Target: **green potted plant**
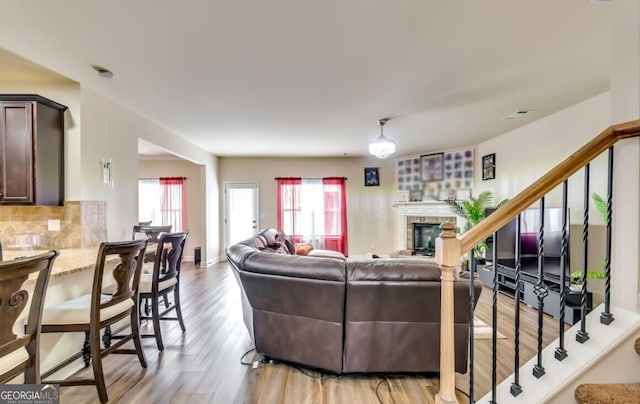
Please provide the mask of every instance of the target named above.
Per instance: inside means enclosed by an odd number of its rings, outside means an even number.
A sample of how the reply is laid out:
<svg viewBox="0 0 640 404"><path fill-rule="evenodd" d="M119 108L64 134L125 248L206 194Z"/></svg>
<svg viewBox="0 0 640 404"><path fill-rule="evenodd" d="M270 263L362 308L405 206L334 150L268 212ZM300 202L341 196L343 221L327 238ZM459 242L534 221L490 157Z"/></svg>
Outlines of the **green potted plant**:
<svg viewBox="0 0 640 404"><path fill-rule="evenodd" d="M457 213L465 218L467 222L464 231L467 231L482 221L485 217L486 209L493 207L493 196L491 191L484 191L475 198L471 197L465 200L460 201L454 200L446 200L457 212ZM474 257L481 263L480 261L484 260L484 253L488 247L484 240L473 248ZM505 204L508 200L504 199L495 206L496 209Z"/></svg>
<svg viewBox="0 0 640 404"><path fill-rule="evenodd" d="M592 193L592 200L597 210L605 223L608 217L607 204L605 200L597 193ZM588 269L586 273L586 277L588 280L597 279L606 279L606 259L604 256L601 261L601 270ZM580 292L582 289L582 271L574 271L569 275L570 279L570 290L573 292Z"/></svg>

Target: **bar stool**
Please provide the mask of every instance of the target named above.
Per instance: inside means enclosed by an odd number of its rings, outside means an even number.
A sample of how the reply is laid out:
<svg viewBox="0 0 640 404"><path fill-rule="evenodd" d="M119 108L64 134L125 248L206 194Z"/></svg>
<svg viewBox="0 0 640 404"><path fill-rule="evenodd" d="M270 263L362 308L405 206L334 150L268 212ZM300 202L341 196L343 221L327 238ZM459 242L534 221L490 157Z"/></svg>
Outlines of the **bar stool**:
<svg viewBox="0 0 640 404"><path fill-rule="evenodd" d="M133 240L141 238L149 238L149 243L157 243L160 235L163 233L168 233L172 231L172 225L165 225L153 226L145 224L140 223L133 226L132 235ZM145 258L145 263L154 261L154 254L148 254ZM146 270L142 271L146 273Z"/></svg>
<svg viewBox="0 0 640 404"><path fill-rule="evenodd" d="M142 274L140 282L140 299L150 300L151 308L151 317L145 309L145 315L141 315L140 319L149 319L153 321L154 334L143 334L142 337L155 337L158 350L163 352L164 348L161 333L160 320L178 320L183 333L185 328L180 305L180 273L182 257L189 230L179 233L164 233L159 236L152 274ZM161 313L159 305L160 298L164 298L165 308ZM168 294L173 292L174 304L168 304ZM177 317L166 317L167 313L175 309ZM162 271L163 265L162 260L166 261L166 268ZM166 257L163 257L162 251L167 251Z"/></svg>
<svg viewBox="0 0 640 404"><path fill-rule="evenodd" d="M102 366L102 358L111 353L128 354L136 354L143 368L147 367L146 360L142 349L139 328L139 315L138 311L139 295L138 290L142 266L147 240L139 240L102 243L99 248L91 293L58 304L45 309L43 314L42 333L84 332L89 347L94 377L94 379L56 380L47 380L42 383L57 384L62 386L95 384L99 398L102 403L108 402L108 398ZM119 336L119 340L107 348L102 349L100 343L100 330L128 317L130 321L130 332ZM101 292L107 261L111 267L113 261L113 269L107 271L116 280L115 291L112 295L102 294ZM71 363L84 354L80 351L44 374L44 379ZM132 339L136 349L121 349L120 347Z"/></svg>
<svg viewBox="0 0 640 404"><path fill-rule="evenodd" d="M132 235L132 239L136 239L140 234L144 234L146 237L151 238L150 242L154 243L158 241L158 238L161 233L166 233L171 232L173 226L169 225L158 225L160 226L144 225L139 224L133 226Z"/></svg>
<svg viewBox="0 0 640 404"><path fill-rule="evenodd" d="M42 310L48 283L54 260L59 255L58 251L53 250L46 253L34 256L0 263L0 325L0 383L5 383L24 373L24 384L40 384L39 359L40 326L42 319ZM24 336L17 336L13 331L16 322L28 304L29 308ZM37 273L37 278L31 298L26 290L22 289L23 284L32 273Z"/></svg>

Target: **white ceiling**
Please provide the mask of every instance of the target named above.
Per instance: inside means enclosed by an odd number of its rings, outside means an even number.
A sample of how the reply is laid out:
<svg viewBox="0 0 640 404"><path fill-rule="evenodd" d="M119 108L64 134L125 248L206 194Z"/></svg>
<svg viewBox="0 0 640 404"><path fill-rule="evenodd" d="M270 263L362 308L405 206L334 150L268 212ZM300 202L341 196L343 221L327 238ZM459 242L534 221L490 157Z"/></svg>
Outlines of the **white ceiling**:
<svg viewBox="0 0 640 404"><path fill-rule="evenodd" d="M607 90L610 58L609 6L605 3L594 4L586 0L547 0L525 1L503 0L315 0L189 0L113 0L109 1L61 0L53 1L4 1L0 15L0 45L10 52L99 91L219 156L334 156L367 154L367 143L378 135L377 119L392 117L385 127L385 135L397 141L399 155L443 150L477 143ZM108 67L116 75L110 80L98 76L92 65ZM534 110L524 118L509 121L502 118L520 109ZM11 58L0 52L0 74L11 71ZM20 65L14 74L29 74ZM47 70L33 67L35 76Z"/></svg>

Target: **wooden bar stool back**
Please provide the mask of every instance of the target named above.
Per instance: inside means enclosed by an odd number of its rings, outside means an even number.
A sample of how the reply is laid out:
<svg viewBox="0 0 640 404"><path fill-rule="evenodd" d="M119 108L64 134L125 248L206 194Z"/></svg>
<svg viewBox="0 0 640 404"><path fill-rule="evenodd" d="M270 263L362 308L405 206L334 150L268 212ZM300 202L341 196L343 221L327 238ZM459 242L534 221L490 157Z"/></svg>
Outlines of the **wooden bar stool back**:
<svg viewBox="0 0 640 404"><path fill-rule="evenodd" d="M180 305L180 274L181 264L185 243L190 230L184 232L176 233L165 233L161 234L158 241L152 274L142 274L140 284L140 299L149 299L151 303L151 316L146 312L140 318L152 320L155 334L143 334L143 337L155 337L158 350L163 351L164 347L161 334L160 320L177 320L183 333L185 328ZM160 313L160 297L165 303L165 309ZM176 317L169 317L165 316L172 310L176 310ZM169 303L168 296L173 293L174 304ZM167 251L166 257L163 257L162 251ZM166 267L162 261L166 261Z"/></svg>
<svg viewBox="0 0 640 404"><path fill-rule="evenodd" d="M147 366L140 339L138 306L139 302L139 284L144 255L147 243L147 239L139 240L102 243L98 251L91 293L49 307L44 310L42 328L42 333L84 332L88 342L94 377L89 379L48 380L44 383L66 385L96 385L100 402L105 403L108 399L102 364L102 358L111 353L128 354L136 354L143 369ZM100 330L128 317L130 321L130 332L119 336L118 341L107 348L101 348ZM82 356L84 352L80 351L44 374L44 379ZM113 294L101 294L104 276L112 276L116 283ZM121 346L132 340L136 349L122 349Z"/></svg>
<svg viewBox="0 0 640 404"><path fill-rule="evenodd" d="M59 253L53 250L46 253L30 257L7 261L0 263L0 383L5 383L13 379L20 374L24 374L24 384L40 384L39 359L40 326L42 319L42 309L53 263ZM18 336L13 332L16 323L27 305L29 308L24 335ZM31 297L23 287L24 282L28 279L31 274L37 274L35 285Z"/></svg>
<svg viewBox="0 0 640 404"><path fill-rule="evenodd" d="M150 242L153 243L157 242L159 237L161 233L169 233L172 229L172 225L161 225L157 226L149 225L142 225L138 224L133 226L132 239L136 239L142 235L151 239Z"/></svg>

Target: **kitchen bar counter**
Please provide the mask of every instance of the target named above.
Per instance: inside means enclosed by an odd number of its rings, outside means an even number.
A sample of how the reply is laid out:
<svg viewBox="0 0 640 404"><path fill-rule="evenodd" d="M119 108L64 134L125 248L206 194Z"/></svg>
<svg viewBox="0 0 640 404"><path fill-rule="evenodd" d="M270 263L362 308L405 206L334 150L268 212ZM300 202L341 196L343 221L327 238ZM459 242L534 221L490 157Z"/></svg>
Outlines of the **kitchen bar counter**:
<svg viewBox="0 0 640 404"><path fill-rule="evenodd" d="M68 274L95 268L96 260L99 246L93 247L58 249L60 254L54 262L51 277L52 278L68 275ZM4 260L12 260L19 257L31 256L41 254L50 250L3 250L3 256ZM30 277L30 281L35 280L35 277Z"/></svg>
<svg viewBox="0 0 640 404"><path fill-rule="evenodd" d="M59 255L54 262L51 274L51 278L55 278L68 275L72 273L88 270L93 270L95 267L99 246L91 247L58 249ZM50 250L15 250L5 249L3 252L3 260L12 260L19 257L31 256L43 253ZM155 252L157 244L147 244L145 256ZM113 262L117 261L117 257L113 256L108 258L108 262ZM26 281L31 282L35 281L35 274Z"/></svg>

